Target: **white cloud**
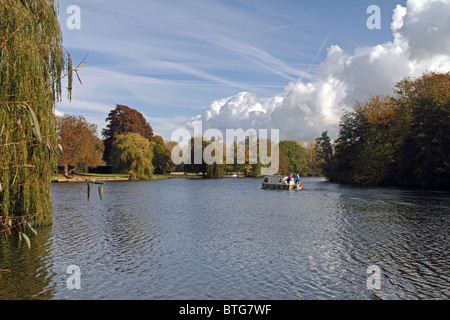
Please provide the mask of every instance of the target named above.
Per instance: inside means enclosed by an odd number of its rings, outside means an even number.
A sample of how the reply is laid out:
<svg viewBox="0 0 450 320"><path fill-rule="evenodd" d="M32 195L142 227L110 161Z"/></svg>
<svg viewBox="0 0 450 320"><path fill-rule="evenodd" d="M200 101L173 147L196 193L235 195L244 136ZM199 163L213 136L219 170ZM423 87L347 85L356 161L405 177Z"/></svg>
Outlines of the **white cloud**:
<svg viewBox="0 0 450 320"><path fill-rule="evenodd" d="M65 113L61 111L57 110L54 111L56 112L54 112L57 117L61 117L65 115Z"/></svg>
<svg viewBox="0 0 450 320"><path fill-rule="evenodd" d="M203 121L203 129L214 128L222 130L230 128L280 129L282 139L312 140L319 136L322 131L328 130L332 137L337 137L338 123L343 110L352 108L356 100L362 100L376 94L390 94L395 84L405 77L416 77L427 71L450 72L450 0L409 0L405 7L398 5L393 12L391 27L394 40L374 46L357 48L352 54L346 52L337 45L330 46L326 58L318 67L315 73L308 82L301 80L291 82L285 88L283 92L269 99L259 99L255 94L243 92L233 96L215 101L203 109L202 113L193 119ZM193 125L190 121L188 127Z"/></svg>

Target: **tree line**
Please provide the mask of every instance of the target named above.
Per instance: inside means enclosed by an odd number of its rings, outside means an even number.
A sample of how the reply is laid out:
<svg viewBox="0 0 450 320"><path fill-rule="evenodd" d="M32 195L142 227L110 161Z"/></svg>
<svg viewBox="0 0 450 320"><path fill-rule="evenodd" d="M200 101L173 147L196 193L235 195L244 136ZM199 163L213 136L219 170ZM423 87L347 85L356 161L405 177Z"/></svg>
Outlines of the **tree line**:
<svg viewBox="0 0 450 320"><path fill-rule="evenodd" d="M306 143L290 140L280 141L279 146L279 175L298 174L302 176L325 176L332 182L371 185L448 188L450 183L450 73L433 73L427 73L416 79L406 78L396 84L393 95L373 96L365 101L356 103L353 110L345 112L340 120L338 138L332 142L326 131L314 141ZM151 179L155 173L163 174L175 171L201 174L208 178L222 178L231 173L240 173L248 177L259 177L263 166L260 162L250 162L252 155L249 146L249 137L244 141L245 159L235 159L234 164L207 164L204 160L199 164L174 164L171 159L171 153L177 142L164 142L162 137L153 134L152 128L139 111L123 105L119 105L107 116L108 126L102 131L103 141L95 137L96 126L90 124L82 117L66 116L59 120L59 138L64 150L58 164L66 167L110 165L116 173L129 173L132 179ZM202 137L202 150L218 141ZM72 123L77 129L68 135L63 127L70 128L65 122ZM232 147L236 158L238 145L236 141ZM192 159L194 152L194 143L190 143ZM223 144L224 163L227 145Z"/></svg>
<svg viewBox="0 0 450 320"><path fill-rule="evenodd" d="M260 177L263 165L258 161L254 163L249 145L249 137L244 141L233 144L235 159L234 164L225 164L226 145L222 144L224 158L223 164L206 164L203 158L202 164L193 164L183 163L176 165L172 162L171 155L173 148L179 144L173 141L165 142L162 137L154 134L151 126L139 111L124 105L118 105L109 114L106 120L108 124L102 131L103 140L97 137L97 125L89 123L83 116L65 115L57 118L59 141L63 149L58 165L64 169L64 174L68 175L83 167L93 168L104 165L111 167L114 173L129 173L132 180L141 180L152 179L154 174L166 174L172 172L180 172L201 174L207 178L222 178L231 173L240 173L248 177ZM305 176L322 174L316 155L315 142L303 143L295 141L280 141L279 168L278 174L285 175L293 173ZM203 150L213 143L220 143L213 138L209 139L201 137ZM237 147L243 147L245 151L244 159L237 159ZM191 143L192 159L194 151L194 143ZM256 141L259 149L259 140Z"/></svg>
<svg viewBox="0 0 450 320"><path fill-rule="evenodd" d="M339 135L335 142L331 140L326 131L316 141L316 148L321 168L330 181L363 185L397 186L427 188L450 188L450 74L430 72L415 79L406 78L396 84L393 95L371 97L366 101L356 103L354 110L347 112L341 117Z"/></svg>

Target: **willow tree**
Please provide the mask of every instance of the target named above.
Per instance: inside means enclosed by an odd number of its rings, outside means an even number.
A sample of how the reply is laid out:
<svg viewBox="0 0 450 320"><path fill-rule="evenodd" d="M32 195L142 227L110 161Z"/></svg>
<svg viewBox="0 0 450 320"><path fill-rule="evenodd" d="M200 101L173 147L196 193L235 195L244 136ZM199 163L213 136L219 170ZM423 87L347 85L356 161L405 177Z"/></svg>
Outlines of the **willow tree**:
<svg viewBox="0 0 450 320"><path fill-rule="evenodd" d="M153 144L149 142L146 138L137 133L129 133L123 134L116 135L112 146L111 155L112 166L115 173L128 174L130 175L130 180L149 180L153 179L153 174L154 168L152 164L153 154Z"/></svg>
<svg viewBox="0 0 450 320"><path fill-rule="evenodd" d="M67 80L69 96L71 91L72 73L72 63L69 55L62 46L62 34L57 17L57 4L55 0L0 0L0 172L0 230L18 229L23 235L27 226L32 230L32 226L47 225L52 223L52 203L50 191L50 183L58 159L57 130L54 108L56 103L61 100L63 78Z"/></svg>

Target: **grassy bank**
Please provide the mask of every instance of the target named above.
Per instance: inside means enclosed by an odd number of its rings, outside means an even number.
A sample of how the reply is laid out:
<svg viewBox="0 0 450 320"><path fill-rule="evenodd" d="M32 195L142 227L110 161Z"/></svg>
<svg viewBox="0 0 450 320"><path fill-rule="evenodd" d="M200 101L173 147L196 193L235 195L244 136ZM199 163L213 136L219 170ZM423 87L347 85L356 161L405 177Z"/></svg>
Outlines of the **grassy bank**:
<svg viewBox="0 0 450 320"><path fill-rule="evenodd" d="M203 178L203 176L202 175L194 174L155 174L154 177L154 179L182 179L180 178L189 179L194 179Z"/></svg>
<svg viewBox="0 0 450 320"><path fill-rule="evenodd" d="M102 174L86 173L73 175L69 177L65 177L64 175L58 174L54 175L52 182L54 183L75 182L82 182L87 180L108 181L124 181L129 180L129 175L125 174ZM203 178L203 175L193 174L155 174L152 178L156 180L163 179L196 179Z"/></svg>
<svg viewBox="0 0 450 320"><path fill-rule="evenodd" d="M98 174L88 173L84 173L82 174L78 174L67 177L63 175L57 174L53 176L53 180L52 181L53 183L76 182L80 182L88 180L107 181L124 181L129 180L129 175L125 174Z"/></svg>

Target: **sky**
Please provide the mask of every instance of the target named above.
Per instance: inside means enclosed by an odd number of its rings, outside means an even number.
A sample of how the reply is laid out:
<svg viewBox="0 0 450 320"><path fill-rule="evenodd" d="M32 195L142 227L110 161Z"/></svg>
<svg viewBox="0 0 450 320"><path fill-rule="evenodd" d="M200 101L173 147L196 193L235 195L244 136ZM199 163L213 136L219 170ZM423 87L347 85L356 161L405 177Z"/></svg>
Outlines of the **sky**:
<svg viewBox="0 0 450 320"><path fill-rule="evenodd" d="M375 94L391 94L394 84L406 77L416 77L427 71L450 72L450 0L340 0L246 0L135 0L131 1L61 0L59 4L59 19L63 33L64 45L76 65L86 58L86 65L78 70L81 84L75 76L72 100L65 99L56 106L56 113L82 115L90 122L97 124L99 133L106 125L105 118L117 104L123 104L142 112L156 133L169 142L173 131L182 128L192 129L194 121L202 121L203 129L279 129L281 139L311 141L327 130L332 138L337 138L339 120L344 110L350 110L357 101L362 101ZM367 22L379 17L379 28L369 28ZM376 4L380 10L377 16L367 8ZM70 10L76 5L80 13Z"/></svg>

